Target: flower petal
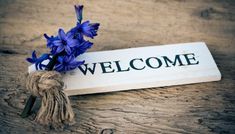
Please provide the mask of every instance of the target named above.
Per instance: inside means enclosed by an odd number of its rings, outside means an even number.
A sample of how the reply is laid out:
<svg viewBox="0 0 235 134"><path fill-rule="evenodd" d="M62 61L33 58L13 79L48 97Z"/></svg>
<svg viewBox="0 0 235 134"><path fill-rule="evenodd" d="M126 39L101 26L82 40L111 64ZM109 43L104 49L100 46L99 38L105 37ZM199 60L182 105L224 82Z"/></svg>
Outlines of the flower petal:
<svg viewBox="0 0 235 134"><path fill-rule="evenodd" d="M32 53L32 59L37 59L36 53L35 49Z"/></svg>
<svg viewBox="0 0 235 134"><path fill-rule="evenodd" d="M75 68L80 66L80 65L84 64L85 61L75 61L71 63L70 66Z"/></svg>
<svg viewBox="0 0 235 134"><path fill-rule="evenodd" d="M26 58L27 61L31 63L32 63L36 62L31 58Z"/></svg>
<svg viewBox="0 0 235 134"><path fill-rule="evenodd" d="M62 64L57 64L54 69L59 72L65 71L64 70L64 68Z"/></svg>
<svg viewBox="0 0 235 134"><path fill-rule="evenodd" d="M66 35L63 29L59 29L58 33L59 39L64 40L66 40Z"/></svg>
<svg viewBox="0 0 235 134"><path fill-rule="evenodd" d="M61 40L57 40L53 41L54 46L58 46L63 45Z"/></svg>
<svg viewBox="0 0 235 134"><path fill-rule="evenodd" d="M35 63L35 67L37 71L38 69L38 64L40 63Z"/></svg>
<svg viewBox="0 0 235 134"><path fill-rule="evenodd" d="M79 44L78 40L72 39L68 40L67 41L67 45L71 47L74 47Z"/></svg>
<svg viewBox="0 0 235 134"><path fill-rule="evenodd" d="M63 63L64 59L63 61L63 56L59 56L57 60L60 62L58 63Z"/></svg>
<svg viewBox="0 0 235 134"><path fill-rule="evenodd" d="M57 47L56 52L56 53L60 53L61 52L65 49L64 45L61 45Z"/></svg>
<svg viewBox="0 0 235 134"><path fill-rule="evenodd" d="M97 31L99 27L99 23L91 23L88 21L85 22L81 24L82 33L86 36L91 38L95 38L93 37L97 35Z"/></svg>
<svg viewBox="0 0 235 134"><path fill-rule="evenodd" d="M44 36L48 41L50 38L45 32Z"/></svg>
<svg viewBox="0 0 235 134"><path fill-rule="evenodd" d="M71 29L70 31L66 33L66 35L68 39L72 39L74 37L75 33L75 29Z"/></svg>
<svg viewBox="0 0 235 134"><path fill-rule="evenodd" d="M72 52L70 47L68 46L66 46L64 47L67 54L71 54L71 52Z"/></svg>

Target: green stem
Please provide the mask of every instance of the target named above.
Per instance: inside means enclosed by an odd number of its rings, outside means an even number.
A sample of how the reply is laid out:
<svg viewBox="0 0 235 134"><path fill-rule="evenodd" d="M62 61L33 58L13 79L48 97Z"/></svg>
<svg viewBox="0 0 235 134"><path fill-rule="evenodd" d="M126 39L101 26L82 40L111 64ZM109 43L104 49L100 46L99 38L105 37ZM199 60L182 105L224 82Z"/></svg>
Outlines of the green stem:
<svg viewBox="0 0 235 134"><path fill-rule="evenodd" d="M28 99L23 111L21 114L21 117L24 118L28 117L33 106L35 102L37 97L32 95L30 95L30 97Z"/></svg>

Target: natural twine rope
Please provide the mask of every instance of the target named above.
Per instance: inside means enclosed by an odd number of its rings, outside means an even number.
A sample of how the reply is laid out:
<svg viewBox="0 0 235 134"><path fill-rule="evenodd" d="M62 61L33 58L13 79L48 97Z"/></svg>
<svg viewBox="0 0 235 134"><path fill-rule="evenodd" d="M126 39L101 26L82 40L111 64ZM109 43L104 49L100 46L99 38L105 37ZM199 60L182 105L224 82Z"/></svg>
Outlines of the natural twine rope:
<svg viewBox="0 0 235 134"><path fill-rule="evenodd" d="M34 95L42 98L41 106L35 120L40 123L45 125L60 126L63 124L69 124L74 123L74 114L69 100L65 93L62 91L63 87L63 83L61 74L55 71L36 71L29 74L26 81L26 88Z"/></svg>

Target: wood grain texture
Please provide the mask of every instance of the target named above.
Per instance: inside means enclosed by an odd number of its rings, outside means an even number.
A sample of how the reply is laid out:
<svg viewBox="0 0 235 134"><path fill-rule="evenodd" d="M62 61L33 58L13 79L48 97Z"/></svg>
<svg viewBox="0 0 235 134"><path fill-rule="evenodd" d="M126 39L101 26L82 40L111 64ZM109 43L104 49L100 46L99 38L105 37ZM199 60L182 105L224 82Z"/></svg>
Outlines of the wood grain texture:
<svg viewBox="0 0 235 134"><path fill-rule="evenodd" d="M101 133L105 134L114 133L223 133L235 133L235 53L235 4L233 0L153 0L144 1L130 0L109 1L101 0L79 1L67 0L67 1L43 0L1 0L0 3L0 117L0 133ZM90 51L147 46L158 44L171 44L176 43L202 41L206 42L221 72L223 77L221 81L180 86L176 86L160 88L152 88L130 91L91 95L75 96L71 97L72 105L75 112L77 122L74 126L66 128L62 131L57 131L39 125L33 121L35 114L24 120L19 116L29 95L24 86L24 80L28 65L24 59L30 55L30 51L36 49L41 53L47 51L43 37L43 33L56 34L59 27L63 27L66 31L75 24L75 17L73 5L79 3L85 4L85 19L88 18L95 22L100 22L101 24L99 35L94 41L95 45Z"/></svg>

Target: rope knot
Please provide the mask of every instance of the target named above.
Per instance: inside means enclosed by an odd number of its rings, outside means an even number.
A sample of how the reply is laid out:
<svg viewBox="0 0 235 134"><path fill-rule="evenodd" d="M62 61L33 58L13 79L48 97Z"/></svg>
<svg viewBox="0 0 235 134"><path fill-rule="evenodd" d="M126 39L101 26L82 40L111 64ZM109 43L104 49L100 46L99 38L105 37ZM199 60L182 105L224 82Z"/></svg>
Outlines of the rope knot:
<svg viewBox="0 0 235 134"><path fill-rule="evenodd" d="M68 98L66 94L62 91L63 89L64 83L63 83L61 74L55 71L36 71L34 72L29 74L26 81L26 88L34 95L42 98L42 101L41 106L35 120L42 124L48 125L49 124L53 126L60 126L65 123L66 124L70 124L74 122L74 114Z"/></svg>
<svg viewBox="0 0 235 134"><path fill-rule="evenodd" d="M28 80L26 82L26 88L34 95L40 97L42 97L44 92L48 90L53 90L57 89L61 90L63 87L63 83L61 74L55 71L38 71L33 73L28 76Z"/></svg>

